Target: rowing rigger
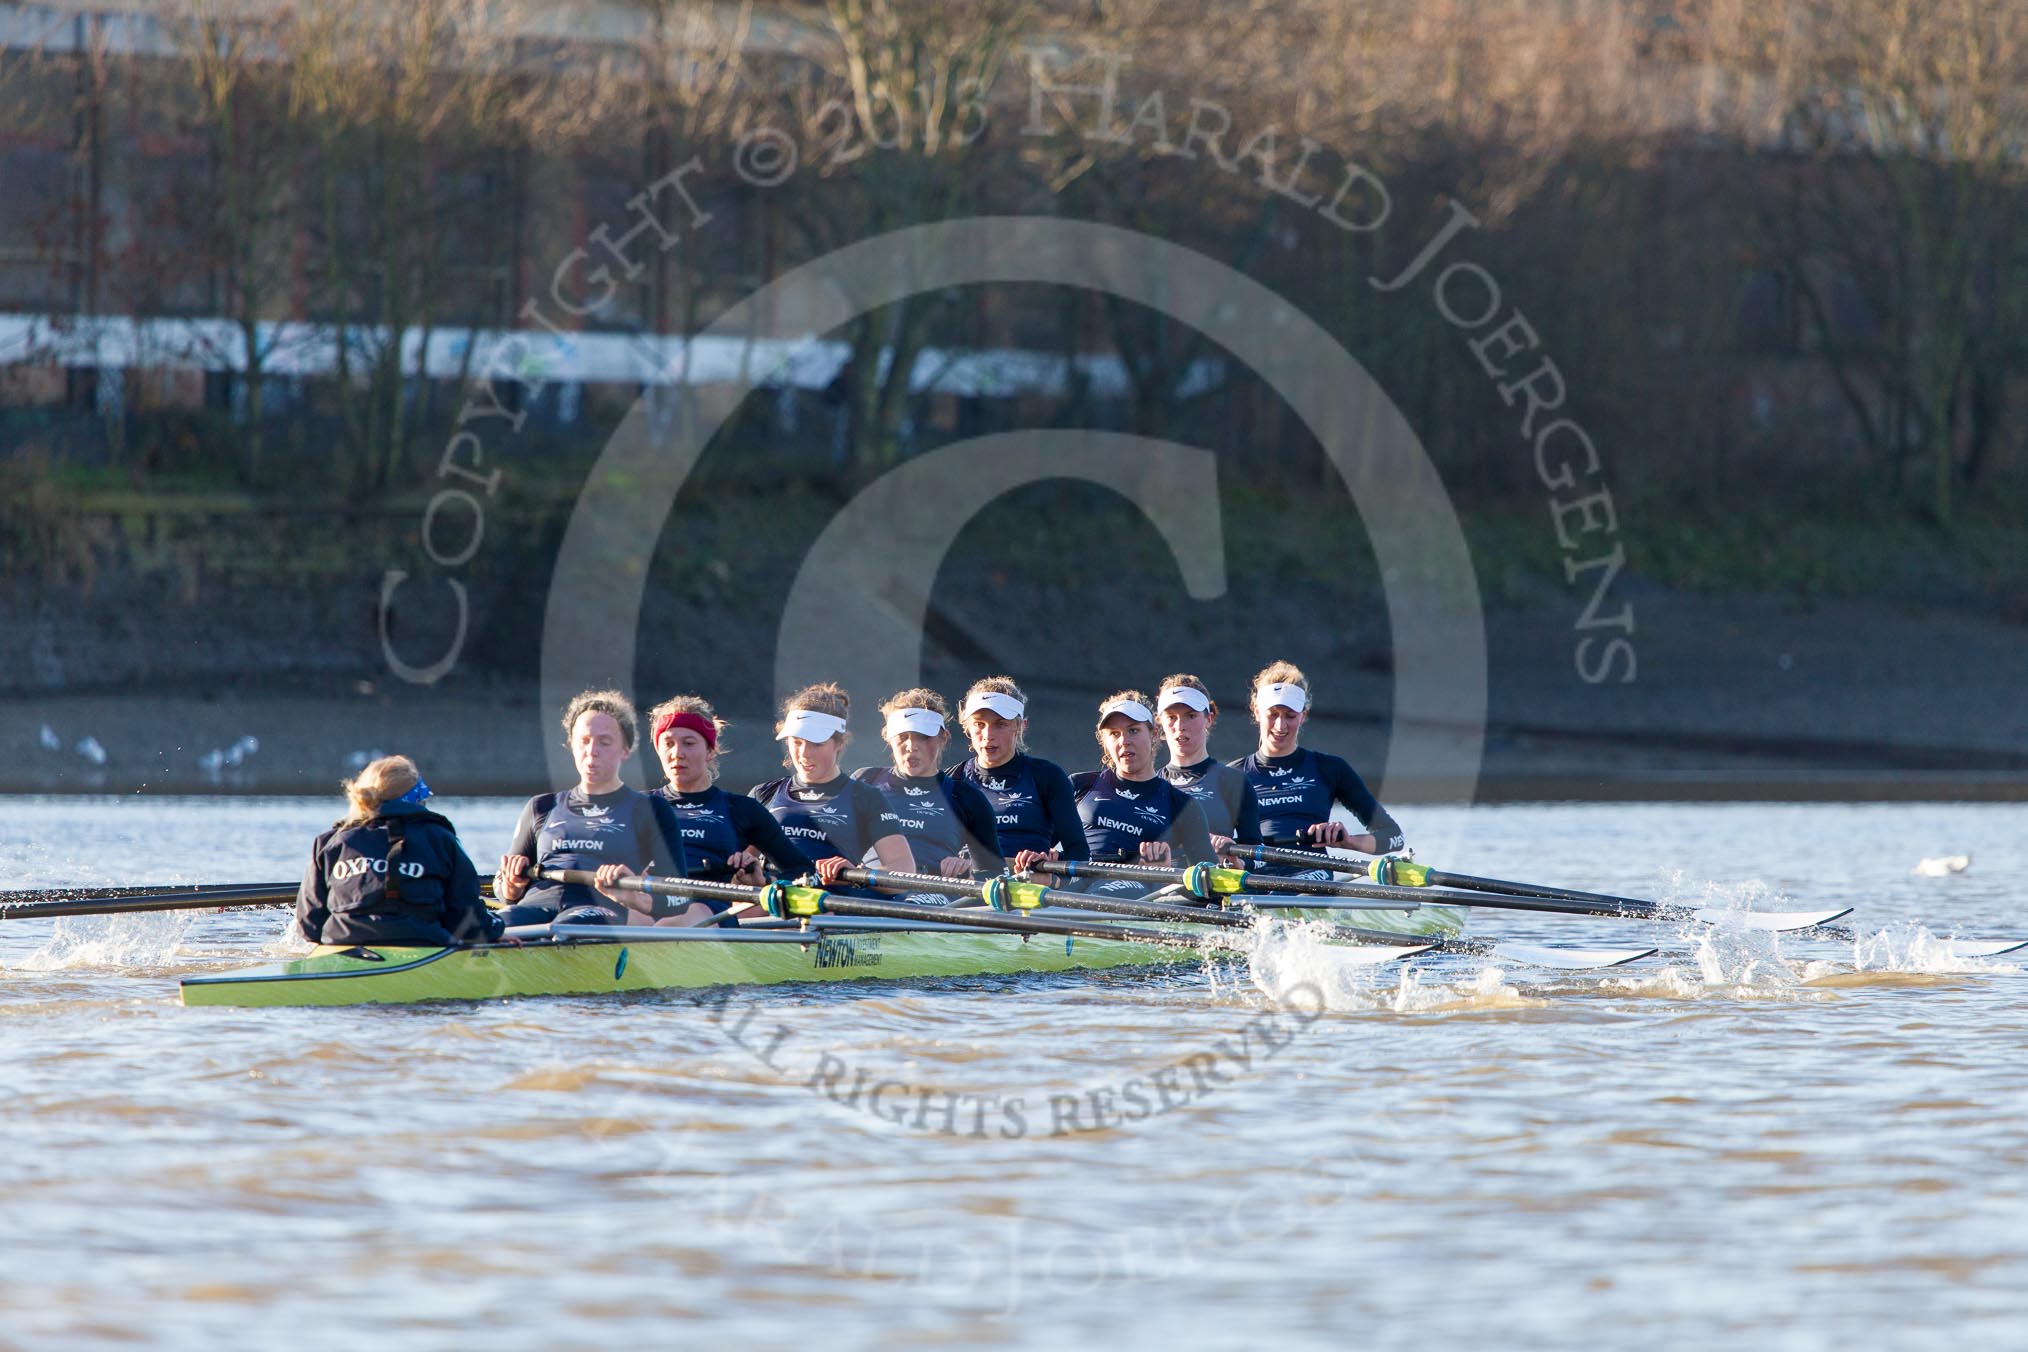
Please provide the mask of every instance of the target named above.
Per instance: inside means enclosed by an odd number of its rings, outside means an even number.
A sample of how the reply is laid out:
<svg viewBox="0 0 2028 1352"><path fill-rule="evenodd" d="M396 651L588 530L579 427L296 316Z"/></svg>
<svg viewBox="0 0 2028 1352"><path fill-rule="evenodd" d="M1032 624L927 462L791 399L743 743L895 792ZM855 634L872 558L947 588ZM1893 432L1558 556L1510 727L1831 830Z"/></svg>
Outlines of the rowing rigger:
<svg viewBox="0 0 2028 1352"><path fill-rule="evenodd" d="M839 876L850 884L897 892L928 892L977 900L999 908L1026 911L1051 907L1232 928L1252 928L1262 907L1257 898L1228 897L1213 905L1178 906L1149 900L1131 901L1056 890L1038 884L1003 878L974 882L908 872L861 868L844 870ZM1569 970L1617 967L1655 954L1655 948L1603 949L1507 944L1455 938L1435 938L1424 951L1494 958L1518 965ZM1331 931L1332 937L1379 945L1400 942L1397 934L1340 925ZM1415 909L1416 903L1395 901L1344 902L1344 910ZM1330 908L1334 903L1327 901L1303 909ZM1224 909L1236 901L1242 910Z"/></svg>
<svg viewBox="0 0 2028 1352"><path fill-rule="evenodd" d="M980 911L838 895L819 888L777 883L759 887L681 878L634 877L618 879L614 887L667 897L732 901L760 907L778 918L811 918L829 915L949 925L1017 934L1096 938L1164 947L1204 948L1207 938L1104 921L1043 917L992 910ZM1431 951L1434 942L1397 934L1376 934L1375 939L1341 946L1347 961L1362 965L1389 962ZM548 882L594 886L595 873L585 870L543 870L537 875ZM1201 925L1202 915L1186 908L1158 908L1163 916ZM848 876L867 870L845 870Z"/></svg>

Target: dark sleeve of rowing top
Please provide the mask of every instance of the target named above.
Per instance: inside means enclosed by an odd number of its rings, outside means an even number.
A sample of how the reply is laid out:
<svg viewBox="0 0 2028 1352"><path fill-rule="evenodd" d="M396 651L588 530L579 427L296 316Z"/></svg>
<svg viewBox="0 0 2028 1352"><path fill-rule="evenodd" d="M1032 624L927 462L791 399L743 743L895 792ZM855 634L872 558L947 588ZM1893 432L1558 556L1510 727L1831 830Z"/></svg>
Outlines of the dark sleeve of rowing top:
<svg viewBox="0 0 2028 1352"><path fill-rule="evenodd" d="M1168 784L1172 797L1179 805L1167 835L1172 853L1180 857L1180 862L1187 864L1215 862L1215 854L1209 836L1207 822L1202 808L1191 794Z"/></svg>
<svg viewBox="0 0 2028 1352"><path fill-rule="evenodd" d="M461 942L478 942L497 938L504 929L504 921L487 908L481 896L476 868L454 833L444 830L441 845L450 865L444 893L442 923L453 938Z"/></svg>
<svg viewBox="0 0 2028 1352"><path fill-rule="evenodd" d="M1230 772L1226 782L1237 785L1237 802L1232 809L1235 826L1233 839L1241 843L1252 844L1264 843L1260 822L1258 799L1251 783L1243 773L1226 767Z"/></svg>
<svg viewBox="0 0 2028 1352"><path fill-rule="evenodd" d="M1099 776L1098 771L1085 771L1069 776L1074 800L1080 801L1091 791Z"/></svg>
<svg viewBox="0 0 2028 1352"><path fill-rule="evenodd" d="M1385 810L1357 772L1343 758L1315 752L1315 761L1320 778L1335 800L1348 808L1367 830L1375 836L1378 852L1387 853L1401 850L1405 843L1401 827Z"/></svg>
<svg viewBox="0 0 2028 1352"><path fill-rule="evenodd" d="M688 876L689 862L682 838L680 823L669 800L658 795L643 793L650 811L644 821L638 815L636 830L645 833L643 858L651 862L643 865L643 873L657 869L665 875L680 877Z"/></svg>
<svg viewBox="0 0 2028 1352"><path fill-rule="evenodd" d="M1039 801L1045 812L1062 858L1071 861L1090 861L1090 849L1069 776L1056 764L1030 757L1030 769L1037 788Z"/></svg>
<svg viewBox="0 0 2028 1352"><path fill-rule="evenodd" d="M872 785L857 779L848 779L846 792L851 804L851 815L860 832L864 851L870 852L875 843L890 836L903 836L904 832L898 815L884 792Z"/></svg>
<svg viewBox="0 0 2028 1352"><path fill-rule="evenodd" d="M1004 872L1008 866L1001 852L993 809L981 790L967 780L954 774L944 774L942 778L953 813L962 829L974 869L993 874Z"/></svg>
<svg viewBox="0 0 2028 1352"><path fill-rule="evenodd" d="M791 878L803 876L814 869L813 861L783 831L780 824L759 801L748 795L727 793L728 817L741 844L758 848L780 874Z"/></svg>
<svg viewBox="0 0 2028 1352"><path fill-rule="evenodd" d="M323 926L329 915L329 899L322 855L330 832L319 835L313 843L310 859L299 889L295 912L297 925L303 937L312 943L320 943Z"/></svg>
<svg viewBox="0 0 2028 1352"><path fill-rule="evenodd" d="M533 797L524 805L505 854L526 856L530 861L532 868L539 865L536 838L537 825L539 817L538 804L543 804L542 812L546 813L548 806L544 799L553 800L553 795L544 794Z"/></svg>

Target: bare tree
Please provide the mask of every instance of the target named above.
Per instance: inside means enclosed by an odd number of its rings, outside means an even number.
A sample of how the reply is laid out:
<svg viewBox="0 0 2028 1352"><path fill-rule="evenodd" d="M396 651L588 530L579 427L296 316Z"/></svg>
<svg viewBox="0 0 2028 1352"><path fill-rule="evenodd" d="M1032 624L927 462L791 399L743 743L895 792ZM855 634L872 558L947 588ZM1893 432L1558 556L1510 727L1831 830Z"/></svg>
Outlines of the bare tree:
<svg viewBox="0 0 2028 1352"><path fill-rule="evenodd" d="M1716 0L1699 12L1698 35L1709 54L1744 74L1734 114L1750 130L1758 119L1782 162L1758 200L1765 234L1807 311L1818 344L1862 436L1892 473L1895 492L1910 465L1927 465L1926 511L1941 525L1952 520L1957 485L1979 472L1998 433L2008 365L2022 347L2024 316L2016 275L2024 145L2028 145L2028 7L1971 0L1818 0L1770 10L1735 0Z"/></svg>

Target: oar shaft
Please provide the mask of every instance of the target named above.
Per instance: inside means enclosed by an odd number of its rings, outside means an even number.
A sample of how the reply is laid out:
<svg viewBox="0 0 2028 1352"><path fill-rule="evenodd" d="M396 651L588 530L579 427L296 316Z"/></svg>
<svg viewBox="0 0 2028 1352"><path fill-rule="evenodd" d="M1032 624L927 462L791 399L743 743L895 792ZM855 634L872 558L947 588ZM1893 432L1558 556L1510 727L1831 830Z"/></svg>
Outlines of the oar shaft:
<svg viewBox="0 0 2028 1352"><path fill-rule="evenodd" d="M1411 910L1422 901L1413 889L1399 888L1383 890L1368 885L1292 878L1249 873L1244 875L1241 890L1247 891L1357 897L1373 900L1377 910ZM1091 861L1046 861L1035 864L1032 871L1065 878L1088 877L1187 885L1190 871L1149 866Z"/></svg>
<svg viewBox="0 0 2028 1352"><path fill-rule="evenodd" d="M880 919L913 920L1030 935L1101 938L1175 947L1198 948L1200 940L1167 932L1106 924L1038 919L987 910L957 913L947 908L892 901L840 896L827 892L821 896L824 913ZM762 904L764 889L690 879L623 878L615 886L660 895L722 898ZM591 885L595 874L586 870L545 870L539 875L546 881Z"/></svg>
<svg viewBox="0 0 2028 1352"><path fill-rule="evenodd" d="M851 885L903 892L930 892L954 897L983 898L986 885L978 882L921 873L880 868L849 868L841 871L840 878Z"/></svg>
<svg viewBox="0 0 2028 1352"><path fill-rule="evenodd" d="M1613 907L1617 915L1629 908L1639 911L1656 907L1655 902L1552 886L1488 878L1431 868L1424 870L1429 885ZM1228 853L1258 863L1276 863L1370 877L1371 861L1279 846L1235 844Z"/></svg>
<svg viewBox="0 0 2028 1352"><path fill-rule="evenodd" d="M663 896L728 900L761 904L763 889L739 884L684 878L646 877L622 877L612 885L619 889ZM566 885L596 887L596 873L591 870L563 869L537 870L535 876L542 881Z"/></svg>
<svg viewBox="0 0 2028 1352"><path fill-rule="evenodd" d="M181 896L196 897L230 893L262 893L295 892L296 884L292 882L266 883L194 884L166 884L105 887L81 885L6 891L0 891L0 911L27 904L57 901L71 901L79 904L134 897Z"/></svg>
<svg viewBox="0 0 2028 1352"><path fill-rule="evenodd" d="M197 892L188 891L151 894L133 894L101 900L44 901L12 903L0 907L0 919L57 918L185 910L291 905L296 900L297 890L293 884L273 887L215 888Z"/></svg>
<svg viewBox="0 0 2028 1352"><path fill-rule="evenodd" d="M1254 922L1247 916L1214 908L1198 908L1096 897L1080 893L1061 893L1042 888L1042 904L1078 909L1097 913L1229 928L1247 928ZM981 896L987 885L908 873L874 869L846 869L840 879L855 885L902 891L937 891L959 896Z"/></svg>

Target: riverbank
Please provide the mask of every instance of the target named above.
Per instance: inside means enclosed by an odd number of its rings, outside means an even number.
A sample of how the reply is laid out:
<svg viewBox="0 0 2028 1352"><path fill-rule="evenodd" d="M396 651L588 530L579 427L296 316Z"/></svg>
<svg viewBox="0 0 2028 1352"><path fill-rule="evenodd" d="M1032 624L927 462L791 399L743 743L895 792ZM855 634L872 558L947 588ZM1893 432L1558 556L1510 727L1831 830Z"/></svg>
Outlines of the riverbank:
<svg viewBox="0 0 2028 1352"><path fill-rule="evenodd" d="M1569 618L1553 605L1495 608L1487 618L1490 713L1479 796L1482 800L1775 799L2028 799L2028 703L2018 697L2028 638L2018 626L1972 615L1855 601L1806 603L1762 598L1717 598L1647 589L1634 597L1640 665L1633 683L1587 686L1571 668ZM457 675L437 689L392 679L312 675L115 690L15 694L0 700L0 792L327 793L369 753L395 749L417 756L442 792L523 795L548 785L547 749L562 738L532 682ZM985 666L1011 670L1030 687L1034 750L1073 767L1091 762L1090 711L1114 684L1084 680L1073 663L1046 670L1003 644L957 596L942 614L966 660L933 649L925 676L953 697ZM1316 634L1292 633L1277 649L1297 653L1320 696L1309 744L1345 755L1377 777L1388 743L1393 675L1364 645L1321 651ZM698 683L734 722L723 780L740 789L776 772L765 681ZM1251 642L1198 651L1200 672L1220 691L1237 691L1268 650ZM1240 715L1221 728L1213 748L1227 758L1244 753L1249 741ZM847 760L865 764L881 754L869 721ZM1409 781L1388 786L1396 801L1417 801L1430 787ZM77 749L89 737L104 753L102 764ZM646 783L654 768L640 760L632 777Z"/></svg>

